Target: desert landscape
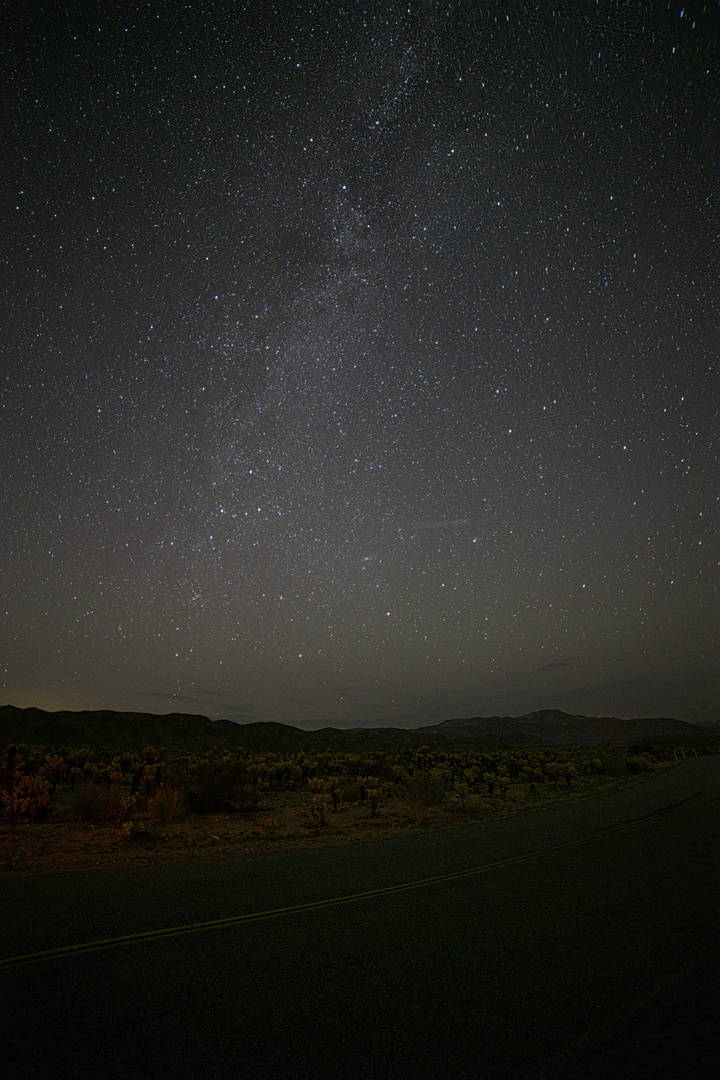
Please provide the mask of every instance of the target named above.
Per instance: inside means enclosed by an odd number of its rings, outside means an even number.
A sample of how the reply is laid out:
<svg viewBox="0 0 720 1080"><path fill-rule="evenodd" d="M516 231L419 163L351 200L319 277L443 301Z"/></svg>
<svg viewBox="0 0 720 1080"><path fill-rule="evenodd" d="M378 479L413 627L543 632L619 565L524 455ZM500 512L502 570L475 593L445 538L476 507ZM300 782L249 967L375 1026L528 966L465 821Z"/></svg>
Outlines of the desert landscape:
<svg viewBox="0 0 720 1080"><path fill-rule="evenodd" d="M316 734L287 728L286 741L292 744L306 736L308 749L252 750L238 744L244 729L188 717L183 725L168 717L146 717L146 723L169 745L136 747L144 734L143 725L114 722L112 746L90 745L82 739L93 729L77 719L74 745L46 745L31 739L34 733L51 733L52 714L27 709L25 730L31 742L0 741L0 788L2 792L2 830L0 834L0 868L5 874L22 875L229 857L353 843L420 830L434 830L521 814L592 797L646 779L686 758L714 751L697 728L697 746L640 743L632 745L505 747L433 738L422 744L423 729L402 733L342 732L346 742L363 742L363 748L314 748L320 739L333 743L333 728ZM543 732L546 741L561 741L571 718L545 717ZM221 744L189 750L211 728ZM7 729L18 722L20 710L4 711ZM278 747L282 725L273 725L266 734ZM56 729L64 739L71 730L66 718Z"/></svg>

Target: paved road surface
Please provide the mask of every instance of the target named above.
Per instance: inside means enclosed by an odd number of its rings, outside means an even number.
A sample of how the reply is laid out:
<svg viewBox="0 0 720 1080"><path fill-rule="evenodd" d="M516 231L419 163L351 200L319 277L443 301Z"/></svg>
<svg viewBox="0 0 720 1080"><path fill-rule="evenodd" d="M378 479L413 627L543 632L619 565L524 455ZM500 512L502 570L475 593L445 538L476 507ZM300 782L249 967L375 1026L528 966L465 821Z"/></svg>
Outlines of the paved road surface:
<svg viewBox="0 0 720 1080"><path fill-rule="evenodd" d="M703 1078L715 1074L718 1057L720 893L720 757L693 759L638 786L581 804L506 820L357 846L211 863L0 880L0 956L8 957L215 920L224 924L0 967L0 1074L4 1078L187 1077L380 1080L442 1076L524 1080ZM316 902L444 876L444 880L324 906ZM237 921L239 915L316 904L278 917ZM492 867L466 876L463 869Z"/></svg>

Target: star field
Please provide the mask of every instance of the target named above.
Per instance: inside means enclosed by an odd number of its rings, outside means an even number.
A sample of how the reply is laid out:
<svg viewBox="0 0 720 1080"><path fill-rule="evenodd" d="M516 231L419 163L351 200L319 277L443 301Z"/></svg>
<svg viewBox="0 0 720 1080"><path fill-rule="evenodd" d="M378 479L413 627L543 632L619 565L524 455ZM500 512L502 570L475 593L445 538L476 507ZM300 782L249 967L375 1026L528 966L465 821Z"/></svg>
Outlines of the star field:
<svg viewBox="0 0 720 1080"><path fill-rule="evenodd" d="M717 713L718 148L717 111L720 11L716 3L623 6L602 0L567 9L427 0L416 3L68 3L5 5L2 15L8 153L3 164L2 417L0 668L5 701L22 706L194 712L240 720L277 720L306 726L432 723L455 716L513 714L553 707L584 713L714 719Z"/></svg>

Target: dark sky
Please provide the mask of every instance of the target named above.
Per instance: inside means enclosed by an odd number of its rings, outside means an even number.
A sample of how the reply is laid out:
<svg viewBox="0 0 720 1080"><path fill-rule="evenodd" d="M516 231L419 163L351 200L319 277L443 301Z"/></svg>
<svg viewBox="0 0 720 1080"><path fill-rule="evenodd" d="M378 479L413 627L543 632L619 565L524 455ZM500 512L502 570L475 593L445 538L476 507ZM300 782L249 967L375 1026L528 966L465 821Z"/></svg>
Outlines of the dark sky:
<svg viewBox="0 0 720 1080"><path fill-rule="evenodd" d="M271 719L303 725L420 725L458 716L515 714L550 706L588 714L667 715L695 721L717 718L718 234L720 9L717 4L569 2L561 6L440 0L371 3L33 2L0 3L3 76L0 542L2 700L20 706L195 712L241 720Z"/></svg>

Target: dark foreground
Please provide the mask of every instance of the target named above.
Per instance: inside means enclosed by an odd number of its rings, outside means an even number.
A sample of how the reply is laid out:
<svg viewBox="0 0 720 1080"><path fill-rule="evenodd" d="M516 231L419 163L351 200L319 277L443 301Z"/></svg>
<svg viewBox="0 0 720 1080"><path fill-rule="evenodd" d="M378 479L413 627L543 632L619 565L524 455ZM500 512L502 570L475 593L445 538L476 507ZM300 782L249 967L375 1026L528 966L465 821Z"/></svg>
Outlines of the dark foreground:
<svg viewBox="0 0 720 1080"><path fill-rule="evenodd" d="M643 784L591 801L517 818L369 844L217 863L20 878L0 882L0 955L7 957L346 896L501 862L505 863L471 875L286 914L0 966L0 1074L7 1080L32 1077L311 1078L475 1077L480 1078L704 1078L714 1073L717 1057L720 810L720 757L687 762Z"/></svg>

